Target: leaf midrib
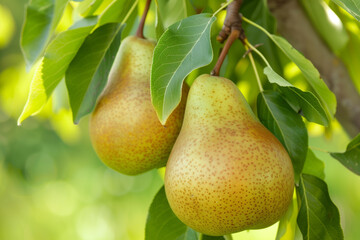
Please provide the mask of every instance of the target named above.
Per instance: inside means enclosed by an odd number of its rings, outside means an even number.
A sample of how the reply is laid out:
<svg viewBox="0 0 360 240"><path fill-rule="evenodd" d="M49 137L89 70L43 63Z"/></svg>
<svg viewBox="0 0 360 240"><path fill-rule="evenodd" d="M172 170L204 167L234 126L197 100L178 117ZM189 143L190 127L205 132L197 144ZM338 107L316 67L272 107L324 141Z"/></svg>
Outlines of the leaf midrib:
<svg viewBox="0 0 360 240"><path fill-rule="evenodd" d="M163 105L162 110L162 121L164 121L163 117L165 108L165 97L167 94L168 88L170 84L173 81L175 74L181 66L182 64L198 43L202 37L204 33L208 27L214 17L212 17L214 16L210 17L206 25L206 26L203 31L199 34L199 38L195 41L193 46L184 57L178 66L173 73L172 77L170 79L167 84L165 88ZM181 26L181 22L182 22L181 20L180 24Z"/></svg>
<svg viewBox="0 0 360 240"><path fill-rule="evenodd" d="M280 132L283 139L284 143L288 149L288 145L286 141L285 140L285 136L281 128L280 129L280 125L279 123L276 119L274 115L271 110L272 110L268 103L267 103L264 93L262 93L262 95L264 99L264 101L268 108L271 115L274 120L274 121L276 124L276 125Z"/></svg>

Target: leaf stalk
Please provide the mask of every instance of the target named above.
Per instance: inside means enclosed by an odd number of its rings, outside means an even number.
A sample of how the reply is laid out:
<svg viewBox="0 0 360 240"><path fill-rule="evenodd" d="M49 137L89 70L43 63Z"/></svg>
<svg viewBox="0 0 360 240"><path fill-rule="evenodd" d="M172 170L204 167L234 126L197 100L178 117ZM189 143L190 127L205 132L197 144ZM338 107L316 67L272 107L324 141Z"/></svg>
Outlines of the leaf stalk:
<svg viewBox="0 0 360 240"><path fill-rule="evenodd" d="M256 66L253 56L251 51L249 51L248 55L253 68L259 88L260 92L263 92L264 91L262 85L258 72ZM249 50L249 48L246 44L244 49Z"/></svg>

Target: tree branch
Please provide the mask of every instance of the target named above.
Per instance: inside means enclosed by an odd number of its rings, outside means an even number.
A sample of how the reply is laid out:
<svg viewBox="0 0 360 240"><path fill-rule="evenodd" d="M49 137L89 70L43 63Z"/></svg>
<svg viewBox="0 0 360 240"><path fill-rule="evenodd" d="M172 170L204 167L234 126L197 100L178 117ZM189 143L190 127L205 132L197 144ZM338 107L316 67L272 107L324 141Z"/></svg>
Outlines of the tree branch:
<svg viewBox="0 0 360 240"><path fill-rule="evenodd" d="M233 30L238 30L242 32L241 19L239 12L240 7L243 1L244 0L235 0L227 6L227 11L223 26L217 37L217 41L221 43L223 43L228 37L232 31Z"/></svg>
<svg viewBox="0 0 360 240"><path fill-rule="evenodd" d="M329 49L315 30L303 9L297 0L267 0L270 10L277 20L278 28L278 32L283 36L298 50L303 53L305 57L311 61L319 71L321 76L330 89L333 91L337 99L337 110L336 117L344 128L347 133L352 137L356 136L360 131L360 96L355 87L345 66L339 58Z"/></svg>
<svg viewBox="0 0 360 240"><path fill-rule="evenodd" d="M211 72L211 76L219 76L220 70L224 60L230 48L234 41L238 38L243 41L244 33L242 26L242 20L239 11L243 0L235 0L228 5L226 15L223 26L217 37L217 40L222 43L228 38L229 38L221 52L219 57L214 68Z"/></svg>

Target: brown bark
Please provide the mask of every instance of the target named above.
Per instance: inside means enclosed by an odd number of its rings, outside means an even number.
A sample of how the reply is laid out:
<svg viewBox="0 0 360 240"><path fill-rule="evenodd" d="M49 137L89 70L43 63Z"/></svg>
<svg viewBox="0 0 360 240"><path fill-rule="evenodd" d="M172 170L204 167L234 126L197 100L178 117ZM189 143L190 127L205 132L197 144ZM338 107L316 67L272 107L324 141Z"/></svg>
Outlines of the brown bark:
<svg viewBox="0 0 360 240"><path fill-rule="evenodd" d="M227 8L227 12L222 29L221 30L218 35L217 40L221 43L223 43L228 37L233 30L239 30L241 35L242 33L241 18L239 14L239 10L242 4L243 0L234 0Z"/></svg>
<svg viewBox="0 0 360 240"><path fill-rule="evenodd" d="M311 23L299 2L296 0L268 0L268 4L271 12L277 20L278 32L288 40L292 45L309 59L319 71L321 76L330 89L333 91L337 99L337 112L335 116L339 121L347 133L352 137L356 136L360 131L360 96L355 87L345 66L341 60L334 54L331 51L318 34Z"/></svg>

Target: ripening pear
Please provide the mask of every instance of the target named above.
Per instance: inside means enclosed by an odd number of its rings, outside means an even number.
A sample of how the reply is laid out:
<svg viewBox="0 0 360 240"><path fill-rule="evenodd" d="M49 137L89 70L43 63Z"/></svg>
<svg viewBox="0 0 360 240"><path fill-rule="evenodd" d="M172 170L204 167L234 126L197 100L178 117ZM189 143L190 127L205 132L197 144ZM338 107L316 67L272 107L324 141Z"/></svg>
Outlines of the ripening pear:
<svg viewBox="0 0 360 240"><path fill-rule="evenodd" d="M181 128L185 106L185 102L187 93L185 85L183 93L183 99L177 108L168 119L165 126L161 124L151 103L150 88L150 72L155 42L134 36L130 36L123 40L110 73L107 85L99 100L90 120L90 135L92 143L98 156L105 164L121 173L129 175L136 175L152 169L165 166L172 148Z"/></svg>
<svg viewBox="0 0 360 240"><path fill-rule="evenodd" d="M178 218L187 225L197 231L208 235L217 236L224 235L244 230L264 228L273 224L286 212L292 199L294 187L294 176L292 163L285 149L272 133L267 130L257 119L240 91L234 83L225 78L206 75L201 75L194 82L189 91L183 125L172 151L167 164L165 176L165 189L170 206Z"/></svg>

